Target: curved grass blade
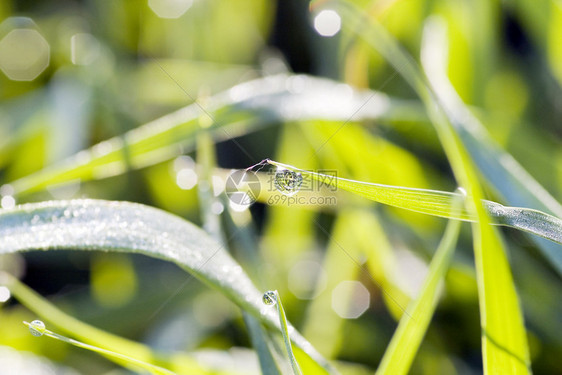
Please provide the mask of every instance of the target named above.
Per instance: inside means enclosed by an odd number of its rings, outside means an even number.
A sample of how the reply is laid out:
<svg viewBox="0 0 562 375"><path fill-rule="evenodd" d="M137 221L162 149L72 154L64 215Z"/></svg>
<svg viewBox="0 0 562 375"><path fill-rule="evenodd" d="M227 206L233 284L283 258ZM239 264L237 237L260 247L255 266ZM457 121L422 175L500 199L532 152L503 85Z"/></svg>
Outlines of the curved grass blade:
<svg viewBox="0 0 562 375"><path fill-rule="evenodd" d="M407 374L418 350L434 313L438 300L439 286L444 278L454 252L459 232L461 222L456 220L450 220L443 238L431 262L428 273L420 292L419 297L412 301L407 310L408 314L403 315L377 370L376 375L390 374L395 375Z"/></svg>
<svg viewBox="0 0 562 375"><path fill-rule="evenodd" d="M0 211L0 254L31 250L53 250L57 249L119 251L139 253L173 262L204 282L224 294L241 308L259 319L272 329L280 329L278 319L273 312L264 309L261 303L261 294L254 286L242 269L218 243L212 239L203 231L192 224L178 217L157 209L142 205L124 202L112 202L97 200L76 200L74 201L55 201L23 205L15 208ZM329 372L333 371L331 365L292 327L290 335L291 340Z"/></svg>
<svg viewBox="0 0 562 375"><path fill-rule="evenodd" d="M300 169L296 167L271 160L266 161L275 166L299 172L304 176L314 179L321 183L345 190L377 202L429 215L465 221L475 222L479 219L476 214L472 214L465 208L454 204L455 200L462 198L462 194L433 190L410 188L363 182L337 177L325 175ZM532 233L558 243L562 245L562 220L551 215L532 209L511 207L507 207L495 202L482 200L482 205L493 220L492 224L507 226Z"/></svg>
<svg viewBox="0 0 562 375"><path fill-rule="evenodd" d="M46 329L44 324L40 321L34 321L30 323L25 321L23 323L28 327L34 336L46 336L78 347L84 349L96 352L104 356L112 358L129 365L130 366L146 370L154 374L173 375L174 373L168 370L136 359L122 354L72 339L69 338Z"/></svg>
<svg viewBox="0 0 562 375"><path fill-rule="evenodd" d="M427 120L420 113L419 106L402 100L390 99L383 94L370 91L351 90L346 86L329 80L300 75L291 76L282 75L255 80L238 85L208 100L208 109L216 121L209 130L215 140L229 139L275 123L286 121L305 121L311 119L324 119L334 121L349 121L349 113L354 113L353 121L380 119L401 120ZM197 123L200 116L199 108L191 105L124 134L82 151L66 160L12 182L13 195L17 196L38 191L52 185L103 178L123 173L127 168L141 168L167 160L192 149L201 126ZM435 85L435 93L447 110L451 122L465 146L480 170L511 206L535 207L547 213L562 216L562 206L509 155L493 143L483 127L468 111L464 110L462 102L451 99L454 95L441 85ZM538 237L531 238L562 275L562 256L555 245Z"/></svg>
<svg viewBox="0 0 562 375"><path fill-rule="evenodd" d="M154 352L143 344L125 339L89 325L63 312L33 290L8 273L0 272L0 283L8 287L15 298L23 305L43 319L58 327L61 331L78 338L84 342L120 353L146 363L156 363L178 371L205 375L212 374L187 356L176 353L171 357L164 354Z"/></svg>
<svg viewBox="0 0 562 375"><path fill-rule="evenodd" d="M209 134L204 130L197 135L197 161L200 173L200 181L203 182L198 184L198 193L201 216L203 227L207 233L219 243L223 245L227 248L226 242L223 236L223 230L219 215L215 214L211 208L214 203L221 203L212 193L214 189L212 176L212 172L216 167L216 152L214 144ZM264 375L280 375L279 369L268 344L270 339L257 319L246 312L243 312L243 318L260 363L260 367ZM203 189L204 185L208 189Z"/></svg>
<svg viewBox="0 0 562 375"><path fill-rule="evenodd" d="M240 84L205 101L206 105L205 110L213 116L213 123L203 130L208 131L215 141L233 138L278 122L323 118L345 121L351 112L369 100L370 106L354 116L355 120L367 118L380 118L390 115L395 116L400 113L400 108L396 108L385 95L366 91L350 91L349 87L329 80L311 77L279 75L256 80ZM121 135L102 142L67 159L10 183L15 196L39 191L49 186L80 180L85 181L104 178L124 173L126 170L146 167L171 159L180 154L193 150L197 135L202 129L201 120L201 110L196 104L192 104Z"/></svg>

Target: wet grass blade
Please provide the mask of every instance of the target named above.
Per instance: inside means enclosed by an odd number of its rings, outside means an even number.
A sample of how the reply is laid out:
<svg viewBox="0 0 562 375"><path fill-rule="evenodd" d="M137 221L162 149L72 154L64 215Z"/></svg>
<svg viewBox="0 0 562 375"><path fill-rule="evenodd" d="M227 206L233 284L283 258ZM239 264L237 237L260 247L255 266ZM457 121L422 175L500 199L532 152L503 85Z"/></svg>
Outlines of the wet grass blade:
<svg viewBox="0 0 562 375"><path fill-rule="evenodd" d="M398 44L394 39L376 20L367 18L362 11L349 2L337 2L343 22L351 31L361 37L389 61L415 91L421 99L435 128L459 184L466 189L469 197L466 201L468 212L477 216L477 221L473 226L473 233L482 334L483 367L485 373L520 374L530 374L529 352L523 318L511 272L499 233L490 226L490 220L482 202L482 191L474 167L466 150L451 125L452 121L448 113L434 93L428 81L416 63Z"/></svg>
<svg viewBox="0 0 562 375"><path fill-rule="evenodd" d="M197 165L199 173L198 194L201 218L205 231L220 244L224 245L225 250L228 246L223 236L224 232L219 215L214 213L212 209L214 204L221 204L219 199L214 196L215 187L213 184L212 172L216 167L216 153L215 146L210 135L205 129L197 135ZM243 318L247 328L260 363L263 375L280 375L279 369L273 355L270 350L270 339L258 320L247 312L243 312Z"/></svg>
<svg viewBox="0 0 562 375"><path fill-rule="evenodd" d="M424 71L432 85L435 94L446 112L451 123L480 171L497 192L509 205L524 207L533 207L546 213L562 217L562 207L511 155L500 148L492 139L487 132L484 126L462 101L446 74L447 68L446 58L448 41L446 31L441 23L436 20L427 29L425 39L432 41L426 43L424 56L422 60ZM562 276L562 253L557 245L536 237L531 237L558 272Z"/></svg>
<svg viewBox="0 0 562 375"><path fill-rule="evenodd" d="M9 183L13 190L13 195L18 196L42 190L50 186L71 182L100 179L121 174L130 169L142 168L162 162L194 149L197 135L202 129L201 118L208 120L203 126L215 141L233 138L279 122L321 118L344 121L348 118L350 111L369 99L370 105L355 116L356 121L365 118L380 118L390 115L395 116L400 113L399 108L395 108L386 96L368 91L356 91L349 95L349 88L329 80L305 76L294 76L280 75L242 83L205 101L205 111L212 115L211 121L195 103L123 134L102 142L67 159Z"/></svg>
<svg viewBox="0 0 562 375"><path fill-rule="evenodd" d="M83 342L108 349L147 363L157 363L161 366L172 368L177 371L199 374L211 374L189 357L179 354L174 354L173 359L161 353L156 353L144 345L109 333L89 325L63 312L33 290L9 274L0 272L0 282L9 288L14 297L23 305L43 319L58 327L61 331L78 338Z"/></svg>
<svg viewBox="0 0 562 375"><path fill-rule="evenodd" d="M445 218L476 222L479 217L475 214L471 214L466 208L453 204L456 199L462 198L462 194L433 190L409 188L357 181L303 170L293 166L269 160L267 162L275 166L301 173L303 177L313 179L322 184L327 185L347 191L377 202L416 212ZM562 220L551 215L532 209L511 207L507 207L495 202L481 200L483 207L493 220L492 224L507 226L535 234L560 244L562 244Z"/></svg>
<svg viewBox="0 0 562 375"><path fill-rule="evenodd" d="M46 336L66 343L77 347L95 352L112 359L118 363L123 364L127 367L131 367L137 369L143 369L153 374L166 375L174 375L174 373L166 369L136 359L123 354L88 344L69 338L46 329L45 325L40 321L34 321L30 323L24 321L23 323L28 327L34 336Z"/></svg>
<svg viewBox="0 0 562 375"><path fill-rule="evenodd" d="M303 374L293 352L286 315L277 291L268 291L263 295L263 300L266 305L275 305L279 319L280 326L284 341L286 349L291 365L292 370L294 375L301 375Z"/></svg>
<svg viewBox="0 0 562 375"><path fill-rule="evenodd" d="M12 209L0 210L0 254L4 254L29 250L54 250L59 249L117 251L137 253L174 262L205 283L221 292L245 311L251 314L273 329L279 329L279 323L274 313L263 309L261 302L262 295L255 287L239 265L230 256L223 247L194 225L178 217L157 209L142 205L124 202L113 202L94 200L77 200L75 201L55 201L23 205ZM289 334L293 342L330 372L331 368L327 361L293 328Z"/></svg>
<svg viewBox="0 0 562 375"><path fill-rule="evenodd" d="M253 347L254 347L258 356L261 370L264 375L281 375L281 373L269 346L269 339L264 330L256 319L244 313L243 317L249 333Z"/></svg>

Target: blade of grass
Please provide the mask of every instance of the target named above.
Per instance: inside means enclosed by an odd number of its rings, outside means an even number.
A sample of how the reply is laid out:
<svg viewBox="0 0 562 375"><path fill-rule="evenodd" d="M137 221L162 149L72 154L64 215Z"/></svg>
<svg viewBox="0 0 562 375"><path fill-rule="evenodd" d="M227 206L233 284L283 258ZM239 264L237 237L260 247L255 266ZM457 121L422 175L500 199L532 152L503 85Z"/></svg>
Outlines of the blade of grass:
<svg viewBox="0 0 562 375"><path fill-rule="evenodd" d="M473 226L473 235L480 306L483 348L484 373L525 374L530 373L530 360L523 318L509 266L499 234L489 226L490 220L481 202L482 193L476 173L467 153L451 125L447 114L439 100L433 92L429 83L411 57L400 48L397 43L376 20L368 19L349 2L339 3L345 6L338 7L343 23L383 55L415 90L424 103L457 179L461 186L465 187L470 198L466 201L468 211L476 214L478 220Z"/></svg>
<svg viewBox="0 0 562 375"><path fill-rule="evenodd" d="M447 38L444 31L437 31L432 34L434 42L427 46L428 50L422 62L426 74L434 89L435 94L447 112L453 126L479 169L493 187L511 206L533 207L547 213L562 217L562 206L509 154L501 149L489 136L484 126L463 102L449 80L446 73L447 69L446 54ZM546 257L555 267L562 276L562 254L558 246L539 238L531 237Z"/></svg>
<svg viewBox="0 0 562 375"><path fill-rule="evenodd" d="M60 249L118 251L139 253L173 262L204 282L222 293L243 309L257 318L273 329L279 329L279 322L273 312L263 311L261 303L261 295L238 264L233 260L223 247L194 225L178 217L157 209L142 205L123 202L112 202L92 200L78 200L76 201L55 201L24 205L5 210L0 210L0 254L4 254L29 250L55 250ZM290 338L329 373L333 368L295 329L291 329Z"/></svg>
<svg viewBox="0 0 562 375"><path fill-rule="evenodd" d="M244 313L243 317L251 339L252 344L256 351L258 356L261 370L264 375L281 375L281 373L273 355L270 349L269 338L265 333L262 327L256 319Z"/></svg>
<svg viewBox="0 0 562 375"><path fill-rule="evenodd" d="M293 76L279 75L240 84L207 100L205 110L213 116L215 122L211 124L205 130L212 134L215 141L233 138L275 123L297 119L301 120L317 118L324 118L345 121L351 110L369 100L371 105L356 115L356 119L367 118L380 118L387 115L400 113L399 109L393 107L386 96L369 92L355 92L350 97L348 88L329 80L303 76ZM16 196L37 192L49 186L78 180L85 181L104 178L124 173L129 168L142 168L167 160L193 149L196 143L196 138L201 128L200 118L201 110L197 105L193 104L155 120L121 135L102 142L67 159L10 183Z"/></svg>
<svg viewBox="0 0 562 375"><path fill-rule="evenodd" d="M329 277L325 284L321 284L322 290L311 302L307 308L306 319L303 325L303 332L306 337L310 337L312 342L318 350L329 357L336 356L344 343L343 319L332 308L332 290L343 280L356 280L359 266L352 260L360 259L357 243L360 232L357 227L362 218L357 210L345 210L337 214L330 235L331 237L327 246L322 265L323 269ZM350 295L347 301L339 301L344 304L348 304L353 301ZM339 245L347 251L342 251Z"/></svg>
<svg viewBox="0 0 562 375"><path fill-rule="evenodd" d="M315 180L320 183L342 189L364 197L377 202L429 215L472 222L478 222L478 216L469 212L466 207L459 207L453 204L456 199L462 198L462 194L433 190L411 188L363 182L308 171L286 164L270 160L266 161L272 165L298 172L304 176ZM558 243L562 245L562 220L558 218L536 210L524 208L507 207L495 202L481 200L481 206L494 220L491 224L507 226L532 233Z"/></svg>
<svg viewBox="0 0 562 375"><path fill-rule="evenodd" d="M438 301L439 293L439 287L443 280L448 268L455 249L461 222L456 220L451 220L448 225L443 238L431 262L427 276L421 289L419 297L412 301L407 310L408 314L403 315L377 370L376 375L390 374L394 375L407 374L418 350L432 318Z"/></svg>
<svg viewBox="0 0 562 375"><path fill-rule="evenodd" d="M46 336L78 347L84 349L96 352L115 361L120 364L137 369L143 369L155 374L173 375L174 373L168 370L136 359L119 353L88 344L69 338L46 329L45 326L37 321L31 323L23 321L23 323L28 327L34 336Z"/></svg>
<svg viewBox="0 0 562 375"><path fill-rule="evenodd" d="M216 166L216 151L209 133L205 129L197 135L197 159L199 176L198 191L199 202L203 225L203 227L210 236L227 248L219 215L214 213L212 207L216 203L223 204L214 195L215 188L213 178L213 172ZM270 339L257 319L243 310L243 318L248 330L259 360L262 371L264 375L280 375L278 367L273 355L270 351ZM208 121L208 117L202 116L201 121Z"/></svg>
<svg viewBox="0 0 562 375"><path fill-rule="evenodd" d="M275 305L277 309L277 314L278 314L280 326L284 341L286 349L291 365L294 375L302 375L302 372L293 352L286 315L277 291L268 291L263 295L263 300L266 305Z"/></svg>
<svg viewBox="0 0 562 375"><path fill-rule="evenodd" d="M160 353L155 353L149 348L140 343L134 342L93 327L73 317L59 309L33 290L8 273L2 272L0 276L0 282L8 287L15 298L23 305L43 319L51 323L64 332L92 345L103 347L112 351L120 353L146 363L156 363L162 366L172 368L177 371L199 374L212 374L186 355L177 353L170 356Z"/></svg>
<svg viewBox="0 0 562 375"><path fill-rule="evenodd" d="M353 121L360 121L364 119L417 120L426 121L425 117L420 115L418 106L404 101L388 98L382 94L369 91L353 91L353 95L349 96L349 88L328 80L304 76L288 76L280 75L241 84L224 93L209 99L209 110L218 121L209 128L214 140L229 139L278 122L298 120L323 119L334 121L349 121L349 113L362 106L361 110L354 114ZM199 116L197 107L190 106L156 120L123 135L103 142L66 160L12 182L13 195L19 196L38 191L52 185L103 178L122 173L128 168L141 168L173 158L181 153L192 150L199 127L197 120ZM562 216L562 206L509 155L492 142L482 126L464 111L449 105L447 99L452 97L451 92L445 92L442 85L435 85L437 94L449 111L449 118L480 170L511 206L535 207L547 213ZM562 256L557 246L541 238L531 237L560 274L562 274ZM369 106L363 106L368 100Z"/></svg>

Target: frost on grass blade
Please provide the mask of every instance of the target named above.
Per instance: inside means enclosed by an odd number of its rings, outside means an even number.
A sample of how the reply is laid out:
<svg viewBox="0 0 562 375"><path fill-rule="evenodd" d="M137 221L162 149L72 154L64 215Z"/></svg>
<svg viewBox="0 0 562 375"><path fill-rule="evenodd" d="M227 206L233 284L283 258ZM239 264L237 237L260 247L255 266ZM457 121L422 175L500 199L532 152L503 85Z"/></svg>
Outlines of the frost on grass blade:
<svg viewBox="0 0 562 375"><path fill-rule="evenodd" d="M98 200L76 200L72 201L55 201L24 205L6 210L0 210L0 254L32 250L54 250L58 249L119 251L137 253L174 262L204 282L218 290L240 306L244 310L260 319L271 328L279 329L279 323L273 311L262 311L262 294L257 290L238 263L231 258L224 248L198 227L176 216L157 209L142 205L125 202L113 202ZM290 336L292 341L314 360L329 372L331 368L327 361L292 327Z"/></svg>

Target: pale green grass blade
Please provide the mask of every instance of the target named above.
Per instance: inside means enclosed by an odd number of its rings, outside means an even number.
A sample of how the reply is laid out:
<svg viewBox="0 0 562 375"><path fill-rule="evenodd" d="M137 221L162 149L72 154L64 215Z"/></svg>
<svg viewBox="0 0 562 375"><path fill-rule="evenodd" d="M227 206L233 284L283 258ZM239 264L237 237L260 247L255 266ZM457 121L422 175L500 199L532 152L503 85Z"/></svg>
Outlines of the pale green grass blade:
<svg viewBox="0 0 562 375"><path fill-rule="evenodd" d="M284 121L304 121L312 119L324 119L334 121L348 121L351 112L355 122L365 119L420 120L419 107L408 102L391 99L380 93L353 90L351 96L349 88L328 80L304 76L286 76L282 75L240 84L227 92L209 99L209 111L216 121L209 130L215 140L227 139L254 131L265 126ZM141 168L161 162L193 149L197 132L201 130L198 121L202 113L196 106L192 105L113 139L103 142L64 161L12 182L13 191L15 196L40 190L52 185L103 178L122 173L128 168ZM561 217L562 207L508 154L502 151L489 138L482 126L468 118L470 123L455 121L462 114L466 120L465 112L451 107L449 115L455 128L480 170L511 206L532 207ZM562 273L562 256L555 245L538 237L532 237L560 273ZM442 88L437 84L435 93L441 98L451 97L450 92L444 97ZM447 101L442 100L443 104L449 107Z"/></svg>
<svg viewBox="0 0 562 375"><path fill-rule="evenodd" d="M52 250L61 249L119 251L139 253L173 262L185 269L193 275L225 295L247 312L259 319L273 329L279 329L279 323L275 315L270 311L264 310L261 301L262 294L257 290L241 268L219 244L208 236L205 232L183 219L160 210L143 205L123 202L112 202L93 200L78 200L76 201L55 201L23 205L12 209L0 211L0 254L4 254L29 250ZM297 331L292 328L290 336L294 343L328 370L332 368Z"/></svg>
<svg viewBox="0 0 562 375"><path fill-rule="evenodd" d="M378 375L388 374L395 375L407 374L425 334L432 318L439 299L440 285L443 281L455 249L461 222L453 219L448 225L444 236L431 262L428 273L420 292L419 297L414 300L407 309L408 314L403 315L389 345L386 350L376 373Z"/></svg>
<svg viewBox="0 0 562 375"><path fill-rule="evenodd" d="M343 23L382 54L416 91L422 100L435 127L456 177L461 185L465 187L470 197L467 201L469 212L477 214L478 222L473 225L474 235L474 245L480 305L483 348L483 365L485 373L520 374L530 374L529 353L523 319L511 273L499 235L488 225L490 222L481 200L482 194L475 171L462 144L454 132L446 113L432 91L428 82L412 58L401 49L396 42L377 21L365 19L364 14L346 2L346 6L338 8L341 12Z"/></svg>
<svg viewBox="0 0 562 375"><path fill-rule="evenodd" d="M174 373L168 370L136 359L125 355L92 345L88 344L69 338L46 329L42 322L36 321L31 323L23 321L23 323L28 327L34 336L46 336L54 339L59 340L71 345L98 353L128 367L131 367L135 369L143 369L153 374L173 375Z"/></svg>
<svg viewBox="0 0 562 375"><path fill-rule="evenodd" d="M489 136L484 126L463 102L450 82L447 76L447 62L445 57L447 53L447 35L440 23L434 22L431 35L432 43L427 43L426 52L422 61L424 69L434 89L435 94L446 111L453 126L479 169L494 188L510 205L524 207L532 207L547 213L562 217L562 207L512 156L501 149ZM558 246L536 237L531 237L558 271L562 276L562 253Z"/></svg>
<svg viewBox="0 0 562 375"><path fill-rule="evenodd" d="M193 150L197 135L201 128L200 119L204 118L211 125L205 130L212 134L215 141L233 138L279 122L320 118L344 121L348 119L349 114L368 100L371 105L356 116L356 121L365 118L379 118L399 115L401 104L396 109L385 95L364 91L355 91L351 96L349 88L329 80L311 77L279 75L256 80L240 84L205 101L204 113L197 104L193 104L130 131L124 134L102 142L67 159L10 183L14 191L14 196L38 191L50 186L78 180L85 181L104 178L124 173L128 169L143 168L172 158L180 154Z"/></svg>
<svg viewBox="0 0 562 375"><path fill-rule="evenodd" d="M283 306L281 300L277 291L267 291L263 296L263 300L264 304L269 305L275 305L279 319L280 326L284 341L286 349L291 365L292 370L294 375L301 375L303 374L293 352L291 341L289 333L289 329L287 320Z"/></svg>
<svg viewBox="0 0 562 375"><path fill-rule="evenodd" d="M199 205L204 229L209 235L226 248L228 248L222 234L224 233L219 215L215 214L212 209L214 203L220 203L219 199L213 195L214 190L212 174L216 167L216 152L214 144L210 135L205 129L197 135L197 158L199 178L198 189ZM280 375L279 370L272 353L270 351L269 338L257 319L253 316L244 311L243 318L245 322L260 363L263 375ZM201 118L200 121L209 120L206 118Z"/></svg>
<svg viewBox="0 0 562 375"><path fill-rule="evenodd" d="M312 300L307 309L303 332L306 337L310 337L311 341L319 351L330 358L336 355L345 343L343 337L343 318L332 309L332 292L339 283L345 280L355 280L359 269L354 260L359 259L361 255L357 249L357 240L360 232L355 230L362 217L356 210L344 210L337 215L330 234L329 242L322 262L322 266L329 278L327 278L325 285L321 284L323 290ZM351 295L348 301L342 303L351 302ZM344 253L341 248L345 249Z"/></svg>
<svg viewBox="0 0 562 375"><path fill-rule="evenodd" d="M447 218L474 222L478 220L477 216L468 212L466 208L453 205L456 199L462 198L462 194L434 190L410 188L363 182L303 170L296 167L267 159L267 162L278 167L298 172L304 176L315 180L322 184L345 190L377 202L420 213ZM539 211L525 208L507 207L495 202L481 200L481 205L493 219L492 224L507 226L532 233L562 244L562 220L555 217Z"/></svg>
<svg viewBox="0 0 562 375"><path fill-rule="evenodd" d="M117 352L147 363L157 363L180 372L187 372L197 374L212 374L196 363L193 359L179 353L172 356L154 352L143 344L137 343L101 330L87 324L73 317L62 311L14 277L6 273L0 273L0 280L3 285L7 286L18 301L43 319L58 327L61 331L78 338L87 343Z"/></svg>
<svg viewBox="0 0 562 375"><path fill-rule="evenodd" d="M281 373L273 355L270 349L269 339L264 330L256 319L244 313L243 317L251 339L252 344L256 351L259 359L261 371L265 375L281 375Z"/></svg>

